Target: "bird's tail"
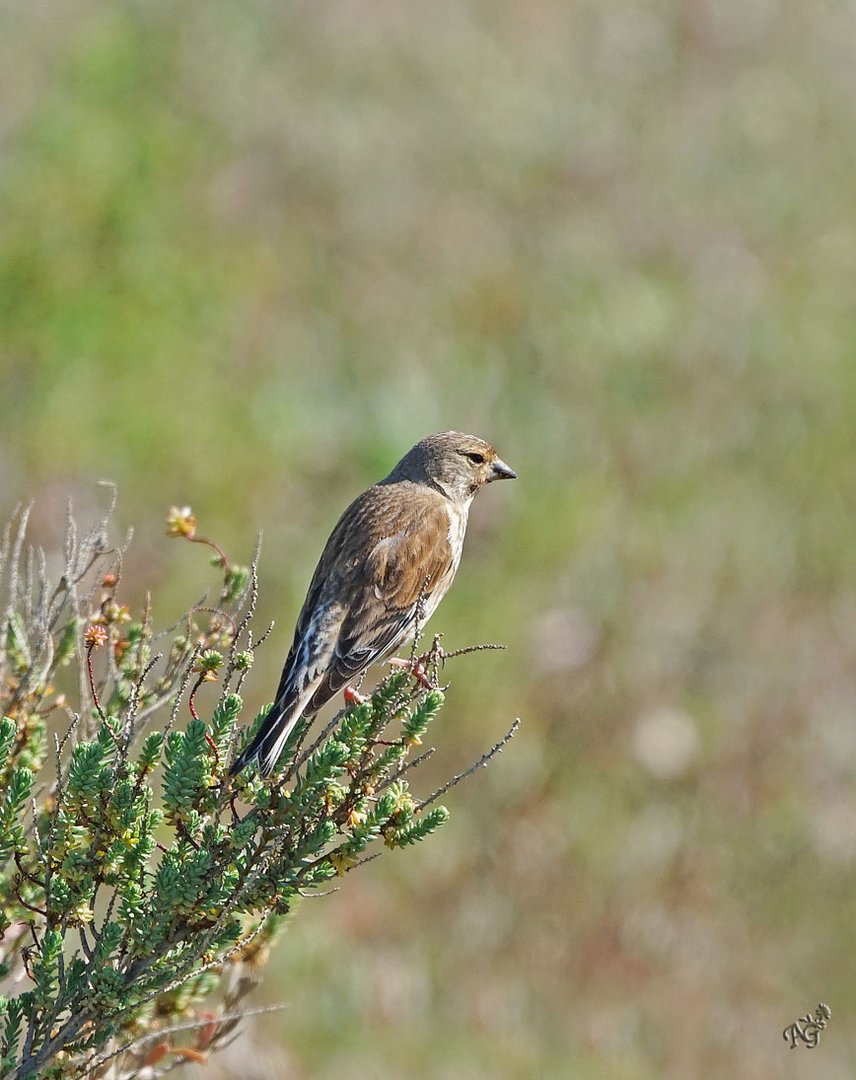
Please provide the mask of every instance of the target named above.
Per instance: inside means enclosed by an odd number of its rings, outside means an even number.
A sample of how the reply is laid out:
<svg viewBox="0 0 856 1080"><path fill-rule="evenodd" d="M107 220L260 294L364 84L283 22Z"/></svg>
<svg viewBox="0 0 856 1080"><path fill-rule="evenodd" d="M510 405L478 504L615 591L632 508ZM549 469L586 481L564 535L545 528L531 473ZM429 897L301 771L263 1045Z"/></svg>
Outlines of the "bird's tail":
<svg viewBox="0 0 856 1080"><path fill-rule="evenodd" d="M230 776L238 775L250 762L256 760L261 776L267 777L273 771L289 736L297 723L304 715L305 697L275 702L254 738L232 765L229 771Z"/></svg>

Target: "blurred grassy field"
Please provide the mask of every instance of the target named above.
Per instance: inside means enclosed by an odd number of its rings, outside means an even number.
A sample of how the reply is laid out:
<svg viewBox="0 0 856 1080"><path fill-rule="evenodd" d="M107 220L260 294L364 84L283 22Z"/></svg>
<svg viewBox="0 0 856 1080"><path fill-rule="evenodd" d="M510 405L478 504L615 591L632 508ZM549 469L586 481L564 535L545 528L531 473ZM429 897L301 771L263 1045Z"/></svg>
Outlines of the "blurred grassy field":
<svg viewBox="0 0 856 1080"><path fill-rule="evenodd" d="M197 594L199 552L165 544L161 520L168 504L191 502L206 530L242 557L264 529L262 615L280 623L250 690L255 705L269 698L312 565L341 507L424 433L453 426L489 437L521 477L478 499L459 581L433 623L451 645L502 639L510 651L461 661L455 670L436 775L470 762L519 714L524 731L494 767L449 797L454 821L433 843L355 874L339 896L304 902L259 997L288 1005L201 1075L313 1080L526 1078L851 1077L856 1072L854 882L856 875L856 290L856 10L820 2L541 0L429 4L121 3L58 0L0 9L0 504L34 496L38 534L55 539L68 491L86 508L102 476L119 481L121 522L137 526L134 570L157 591L164 620ZM834 1013L818 1050L789 1052L780 1031L823 999Z"/></svg>

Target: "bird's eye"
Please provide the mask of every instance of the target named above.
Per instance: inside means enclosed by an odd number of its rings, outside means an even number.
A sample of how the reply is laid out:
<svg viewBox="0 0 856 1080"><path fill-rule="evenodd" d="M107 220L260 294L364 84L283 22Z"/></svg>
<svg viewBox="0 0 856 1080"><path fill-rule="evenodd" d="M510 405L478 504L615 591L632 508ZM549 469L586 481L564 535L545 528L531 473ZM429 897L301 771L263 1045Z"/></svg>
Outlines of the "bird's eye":
<svg viewBox="0 0 856 1080"><path fill-rule="evenodd" d="M483 454L476 452L469 452L465 454L465 455L471 463L479 465L484 464L485 458Z"/></svg>

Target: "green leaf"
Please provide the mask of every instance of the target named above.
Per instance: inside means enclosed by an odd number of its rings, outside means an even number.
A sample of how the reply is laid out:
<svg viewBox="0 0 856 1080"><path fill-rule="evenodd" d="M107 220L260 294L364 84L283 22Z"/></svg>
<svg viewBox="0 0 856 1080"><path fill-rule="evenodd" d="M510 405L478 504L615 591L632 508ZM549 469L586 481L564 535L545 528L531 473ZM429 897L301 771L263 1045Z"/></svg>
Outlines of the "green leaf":
<svg viewBox="0 0 856 1080"><path fill-rule="evenodd" d="M445 806L437 806L405 827L393 830L385 838L387 846L397 848L408 846L421 841L442 826L449 820L450 814Z"/></svg>
<svg viewBox="0 0 856 1080"><path fill-rule="evenodd" d="M35 984L35 996L37 1004L42 1008L47 1008L53 1001L59 989L58 978L58 971L59 959L62 949L62 936L59 930L46 930L42 937L38 954L32 965L32 971Z"/></svg>
<svg viewBox="0 0 856 1080"><path fill-rule="evenodd" d="M410 715L405 718L402 724L402 729L405 740L411 744L419 744L429 725L442 708L445 699L442 691L438 689L430 689L420 700Z"/></svg>
<svg viewBox="0 0 856 1080"><path fill-rule="evenodd" d="M240 694L230 693L225 696L215 709L211 722L211 735L220 753L225 753L243 704Z"/></svg>
<svg viewBox="0 0 856 1080"><path fill-rule="evenodd" d="M0 770L4 769L17 734L17 725L11 717L5 716L0 719Z"/></svg>

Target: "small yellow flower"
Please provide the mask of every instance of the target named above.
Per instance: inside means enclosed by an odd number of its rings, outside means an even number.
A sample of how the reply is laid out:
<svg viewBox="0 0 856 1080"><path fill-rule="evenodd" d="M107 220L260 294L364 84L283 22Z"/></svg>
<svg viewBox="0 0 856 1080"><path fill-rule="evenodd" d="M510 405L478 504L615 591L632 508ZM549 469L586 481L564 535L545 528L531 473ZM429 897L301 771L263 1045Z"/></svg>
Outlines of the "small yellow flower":
<svg viewBox="0 0 856 1080"><path fill-rule="evenodd" d="M189 506L179 507L172 506L166 519L167 536L192 538L196 535L197 520Z"/></svg>
<svg viewBox="0 0 856 1080"><path fill-rule="evenodd" d="M350 811L347 819L347 823L349 827L353 828L365 823L367 816L365 812L358 810L355 808Z"/></svg>
<svg viewBox="0 0 856 1080"><path fill-rule="evenodd" d="M353 854L341 852L334 852L329 855L330 860L336 871L337 875L342 876L347 870L356 865L358 859Z"/></svg>
<svg viewBox="0 0 856 1080"><path fill-rule="evenodd" d="M75 908L74 913L77 920L82 924L87 924L93 921L94 914L91 908L86 902L82 902Z"/></svg>

